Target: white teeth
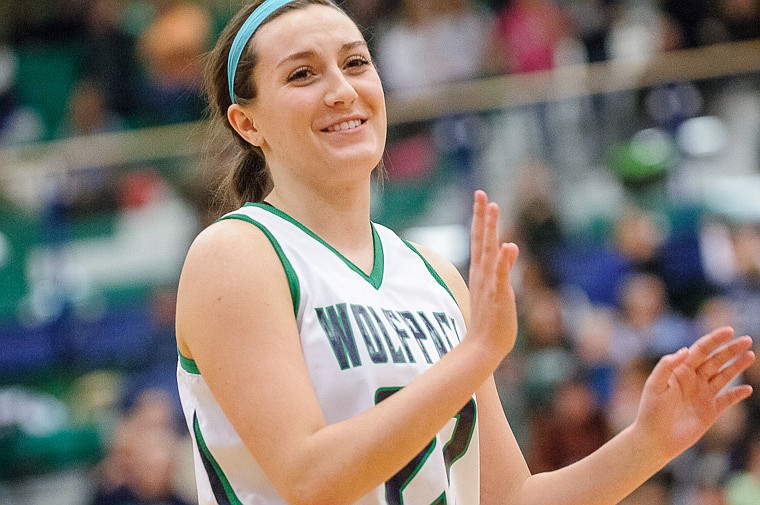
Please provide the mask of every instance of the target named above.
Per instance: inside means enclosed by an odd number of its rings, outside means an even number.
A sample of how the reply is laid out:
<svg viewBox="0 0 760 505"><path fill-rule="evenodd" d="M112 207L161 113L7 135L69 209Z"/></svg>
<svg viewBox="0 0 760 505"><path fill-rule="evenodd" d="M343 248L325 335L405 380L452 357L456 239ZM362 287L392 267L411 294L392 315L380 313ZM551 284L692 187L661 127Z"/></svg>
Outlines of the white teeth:
<svg viewBox="0 0 760 505"><path fill-rule="evenodd" d="M361 125L362 124L360 120L352 120L348 121L345 121L327 128L327 131L331 132L335 132L353 129Z"/></svg>

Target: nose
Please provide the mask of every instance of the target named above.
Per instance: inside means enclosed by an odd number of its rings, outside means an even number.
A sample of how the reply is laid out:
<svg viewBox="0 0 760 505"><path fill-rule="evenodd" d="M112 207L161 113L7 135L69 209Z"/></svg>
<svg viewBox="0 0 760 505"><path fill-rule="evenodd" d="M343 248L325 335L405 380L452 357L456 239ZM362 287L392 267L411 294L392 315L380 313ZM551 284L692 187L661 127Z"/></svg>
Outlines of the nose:
<svg viewBox="0 0 760 505"><path fill-rule="evenodd" d="M325 101L328 105L332 106L350 104L358 97L358 93L348 78L339 68L331 72L331 77L328 81L327 86L327 90L325 94Z"/></svg>

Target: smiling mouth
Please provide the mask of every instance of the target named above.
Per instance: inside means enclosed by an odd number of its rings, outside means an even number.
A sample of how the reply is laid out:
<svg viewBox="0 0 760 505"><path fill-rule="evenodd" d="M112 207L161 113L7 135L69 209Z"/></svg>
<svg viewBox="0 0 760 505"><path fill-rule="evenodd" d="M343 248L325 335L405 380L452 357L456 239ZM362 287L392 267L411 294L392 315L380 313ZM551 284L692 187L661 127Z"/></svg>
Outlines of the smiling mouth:
<svg viewBox="0 0 760 505"><path fill-rule="evenodd" d="M362 125L366 121L362 120L354 119L356 120L345 121L331 126L322 130L324 132L337 132L351 130L356 128Z"/></svg>

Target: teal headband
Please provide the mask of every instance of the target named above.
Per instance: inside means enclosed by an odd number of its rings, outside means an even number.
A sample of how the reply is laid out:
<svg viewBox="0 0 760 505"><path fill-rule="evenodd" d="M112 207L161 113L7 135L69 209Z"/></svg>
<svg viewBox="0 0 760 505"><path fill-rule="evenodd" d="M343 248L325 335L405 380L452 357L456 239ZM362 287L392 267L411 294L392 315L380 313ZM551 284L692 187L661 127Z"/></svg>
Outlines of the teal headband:
<svg viewBox="0 0 760 505"><path fill-rule="evenodd" d="M228 84L231 102L236 103L234 88L234 80L238 64L243 51L247 43L261 24L274 12L284 6L295 0L266 0L256 8L244 23L238 32L232 44L228 58Z"/></svg>

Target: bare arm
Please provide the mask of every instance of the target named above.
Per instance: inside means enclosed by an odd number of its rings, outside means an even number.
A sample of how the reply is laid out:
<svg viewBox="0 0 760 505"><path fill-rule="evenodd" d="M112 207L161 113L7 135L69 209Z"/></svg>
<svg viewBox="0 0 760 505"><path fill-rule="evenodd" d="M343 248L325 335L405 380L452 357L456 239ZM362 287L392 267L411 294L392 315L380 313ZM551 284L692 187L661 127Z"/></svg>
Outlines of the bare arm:
<svg viewBox="0 0 760 505"><path fill-rule="evenodd" d="M480 462L480 500L482 504L514 503L514 499L518 492L530 475L528 466L505 416L492 375L476 391L478 411ZM458 271L446 260L424 246L416 245L417 249L422 253L448 286L455 298L469 327L471 315L471 306L468 288Z"/></svg>
<svg viewBox="0 0 760 505"><path fill-rule="evenodd" d="M746 398L752 393L752 387L744 385L724 389L733 379L754 362L755 357L751 350L752 340L747 336L734 339L732 328L721 328L701 338L689 348L663 358L649 377L643 393L636 421L593 454L569 466L553 472L531 475L524 458L504 415L493 380L486 381L477 392L480 424L481 472L481 503L533 504L560 503L571 505L599 505L616 504L661 469L664 465L696 442L725 410ZM466 320L470 312L466 286L454 270L431 254L430 261L438 269L460 303Z"/></svg>
<svg viewBox="0 0 760 505"><path fill-rule="evenodd" d="M591 455L572 465L554 472L535 475L527 480L518 503L544 503L559 499L568 504L611 504L618 503L671 460L698 441L724 411L752 394L752 387L744 385L723 389L755 360L755 355L749 350L753 341L748 337L733 339L733 329L720 328L700 339L688 349L663 357L650 376L643 392L638 415L634 423Z"/></svg>
<svg viewBox="0 0 760 505"><path fill-rule="evenodd" d="M676 456L696 442L725 410L746 398L752 393L751 387L744 385L723 390L737 375L751 365L756 356L749 350L753 341L747 336L732 340L733 332L730 328L721 328L705 336L688 349L662 359L647 381L636 422L589 456L565 468L553 472L531 475L504 415L492 380L487 381L478 391L481 444L481 502L490 503L607 505L618 503ZM466 289L449 271L445 278L468 313Z"/></svg>
<svg viewBox="0 0 760 505"><path fill-rule="evenodd" d="M414 457L470 398L514 344L515 322L504 322L505 314L514 314L514 300L508 276L517 254L515 246L499 246L496 231L498 208L488 204L482 192L476 199L472 244L477 257L473 276L479 288L473 290L473 297L490 310L482 312L463 342L407 387L362 414L342 422L327 425L311 385L301 351L285 274L273 249L262 233L245 223L233 221L220 222L202 233L190 249L180 283L177 317L178 344L182 353L194 359L221 408L271 481L286 500L293 503L351 503L391 477Z"/></svg>

